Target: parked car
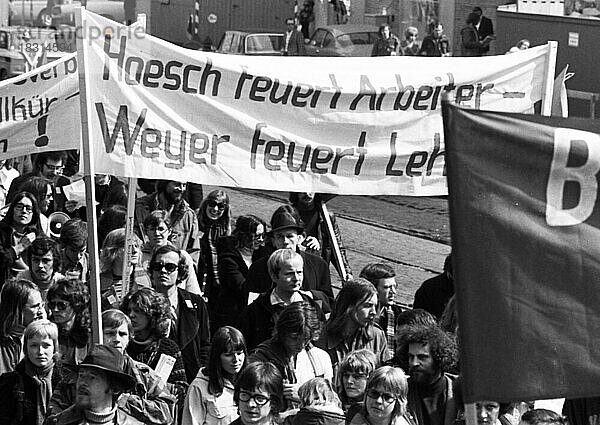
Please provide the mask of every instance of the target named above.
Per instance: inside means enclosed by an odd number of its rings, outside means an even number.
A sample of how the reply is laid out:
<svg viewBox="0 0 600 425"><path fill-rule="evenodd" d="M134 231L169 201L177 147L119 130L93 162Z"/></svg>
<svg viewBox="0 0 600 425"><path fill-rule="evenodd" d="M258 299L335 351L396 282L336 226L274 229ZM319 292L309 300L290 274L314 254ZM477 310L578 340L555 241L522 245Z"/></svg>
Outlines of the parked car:
<svg viewBox="0 0 600 425"><path fill-rule="evenodd" d="M305 47L306 55L311 56L342 56L363 57L370 56L374 44L378 36L378 26L366 25L345 24L343 25L333 25L317 28L308 42Z"/></svg>
<svg viewBox="0 0 600 425"><path fill-rule="evenodd" d="M52 26L57 28L61 25L75 25L74 8L80 4L88 10L104 17L115 21L119 23L124 23L125 19L124 0L81 0L77 2L72 2L65 0L47 0L50 1L57 1L60 3L52 7L51 9L42 11L41 22L46 26Z"/></svg>
<svg viewBox="0 0 600 425"><path fill-rule="evenodd" d="M272 56L283 55L283 49L285 42L285 38L283 34L277 33L255 32L230 30L225 32L220 42L216 51L219 53L245 55L261 55Z"/></svg>

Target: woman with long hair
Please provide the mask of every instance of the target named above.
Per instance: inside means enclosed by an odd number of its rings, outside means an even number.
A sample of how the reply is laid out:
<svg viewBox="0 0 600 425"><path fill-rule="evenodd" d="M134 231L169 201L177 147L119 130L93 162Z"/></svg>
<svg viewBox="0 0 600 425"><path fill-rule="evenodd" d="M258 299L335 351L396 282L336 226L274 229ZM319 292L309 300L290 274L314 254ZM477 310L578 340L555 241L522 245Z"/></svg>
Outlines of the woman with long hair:
<svg viewBox="0 0 600 425"><path fill-rule="evenodd" d="M47 296L47 306L50 316L50 320L56 324L59 332L58 338L62 364L78 365L85 358L91 344L91 335L90 296L87 285L77 278L65 278L58 281L50 287Z"/></svg>
<svg viewBox="0 0 600 425"><path fill-rule="evenodd" d="M376 288L368 281L361 277L346 283L337 295L332 312L316 345L327 351L331 357L334 369L350 351L365 348L374 352L380 364L388 359L387 342L385 332L374 323L377 312L378 297Z"/></svg>
<svg viewBox="0 0 600 425"><path fill-rule="evenodd" d="M198 262L198 282L204 282L204 292L210 302L213 293L220 284L218 268L217 240L223 236L227 236L231 234L231 216L232 216L228 194L222 190L219 189L211 191L202 202L198 210L198 218L199 228L203 233L200 242L200 259Z"/></svg>
<svg viewBox="0 0 600 425"><path fill-rule="evenodd" d="M118 308L124 295L123 286L123 272L125 249L125 240L126 234L125 229L121 228L109 232L104 241L100 253L100 288L102 296L102 305L103 309L114 308ZM132 255L130 259L130 264L132 268L128 283L129 289L124 292L134 291L142 287L152 287L150 278L145 270L141 267L137 267L140 257L140 241L134 236Z"/></svg>
<svg viewBox="0 0 600 425"><path fill-rule="evenodd" d="M366 385L366 393L364 404L356 409L357 413L349 412L347 416L347 422L351 425L415 425L416 423L408 411L407 407L408 401L408 385L407 378L402 369L389 366L383 366L373 372Z"/></svg>
<svg viewBox="0 0 600 425"><path fill-rule="evenodd" d="M168 383L177 384L183 383L187 387L185 371L180 350L176 342L167 337L171 319L170 304L166 298L151 288L142 288L134 292L130 292L125 296L121 305L121 309L131 320L133 331L133 336L126 349L130 357L155 369L162 354L173 357L175 361L173 368L168 378Z"/></svg>
<svg viewBox="0 0 600 425"><path fill-rule="evenodd" d="M46 313L40 292L36 285L30 281L22 279L13 279L6 282L0 292L0 374L12 371L20 360L22 356L22 338L25 328L32 322L36 320L46 319Z"/></svg>
<svg viewBox="0 0 600 425"><path fill-rule="evenodd" d="M258 362L249 364L240 374L236 382L234 389L234 400L238 407L240 416L231 425L274 425L278 423L277 419L281 410L283 401L283 377L277 368L271 362Z"/></svg>
<svg viewBox="0 0 600 425"><path fill-rule="evenodd" d="M313 345L312 340L318 338L321 327L316 308L307 302L294 302L283 309L280 313L275 324L274 334L272 338L260 344L250 356L249 361L270 361L278 368L284 378L284 398L282 410L287 410L297 407L299 401L298 396L298 388L305 382L312 378L319 377L327 379L331 381L333 377L333 371L330 358L325 351Z"/></svg>
<svg viewBox="0 0 600 425"><path fill-rule="evenodd" d="M238 326L238 320L241 313L248 303L248 291L245 285L245 280L250 266L256 258L255 254L263 246L266 229L266 223L260 218L251 214L238 217L232 235L220 238L217 243L218 259L218 270L220 285L212 291L209 307L211 315L211 330L215 330L223 326Z"/></svg>
<svg viewBox="0 0 600 425"><path fill-rule="evenodd" d="M28 192L34 195L38 203L40 211L40 225L44 233L48 236L50 236L49 220L48 221L47 214L53 198L52 195L52 182L44 177L36 176L31 176L20 185L19 192Z"/></svg>
<svg viewBox="0 0 600 425"><path fill-rule="evenodd" d="M21 257L25 251L31 244L35 238L43 233L40 222L40 211L37 200L34 195L28 192L20 192L14 198L9 207L5 216L0 222L0 288L9 277L14 277L18 272L28 269Z"/></svg>
<svg viewBox="0 0 600 425"><path fill-rule="evenodd" d="M143 230L145 234L145 242L141 248L141 259L140 263L144 270L147 270L154 250L162 246L169 245L175 246L169 240L172 233L172 229L170 215L166 210L153 210L144 220L143 225ZM190 292L201 295L200 287L195 273L188 273L186 278L181 280L178 286ZM182 258L188 266L189 271L194 269L194 263L192 258L185 249L180 251Z"/></svg>
<svg viewBox="0 0 600 425"><path fill-rule="evenodd" d="M182 420L182 425L227 425L238 418L237 407L234 401L234 384L238 375L246 365L247 350L243 336L236 328L226 326L217 330L212 339L212 344L207 368L201 369L189 388L185 403Z"/></svg>
<svg viewBox="0 0 600 425"><path fill-rule="evenodd" d="M340 364L336 376L336 388L345 413L352 405L363 401L366 389L366 385L370 375L378 367L378 361L375 355L372 351L365 349L361 349L350 352Z"/></svg>
<svg viewBox="0 0 600 425"><path fill-rule="evenodd" d="M14 371L3 374L0 379L0 423L4 424L25 425L42 425L47 414L54 385L58 382L60 375L58 364L58 330L55 324L47 320L38 320L29 324L24 333L24 346L25 356L17 365Z"/></svg>

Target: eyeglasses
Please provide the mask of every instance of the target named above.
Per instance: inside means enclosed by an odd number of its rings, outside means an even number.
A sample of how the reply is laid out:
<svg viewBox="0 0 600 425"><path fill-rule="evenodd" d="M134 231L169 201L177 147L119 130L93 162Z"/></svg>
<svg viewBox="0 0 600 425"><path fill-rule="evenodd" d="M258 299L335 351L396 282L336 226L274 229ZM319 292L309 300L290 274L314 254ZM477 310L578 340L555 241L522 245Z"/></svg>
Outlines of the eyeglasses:
<svg viewBox="0 0 600 425"><path fill-rule="evenodd" d="M50 310L57 310L62 311L66 310L69 306L69 303L64 301L48 301L48 306Z"/></svg>
<svg viewBox="0 0 600 425"><path fill-rule="evenodd" d="M256 404L261 406L266 404L270 399L271 398L260 394L253 394L248 392L242 391L239 394L239 400L243 402L248 402L252 399L254 400Z"/></svg>
<svg viewBox="0 0 600 425"><path fill-rule="evenodd" d="M52 165L45 163L44 165L50 170L58 172L62 171L64 168L64 166L62 165L58 166Z"/></svg>
<svg viewBox="0 0 600 425"><path fill-rule="evenodd" d="M384 403L388 404L396 400L397 398L394 394L386 392L382 392L378 391L375 389L369 389L366 393L368 397L373 399L376 400L380 397L381 397Z"/></svg>
<svg viewBox="0 0 600 425"><path fill-rule="evenodd" d="M27 211L32 212L33 210L33 206L31 205L26 205L22 203L16 203L15 205L15 209L19 211Z"/></svg>
<svg viewBox="0 0 600 425"><path fill-rule="evenodd" d="M264 240L265 236L265 234L263 233L259 233L261 234L256 234L252 236L253 240Z"/></svg>
<svg viewBox="0 0 600 425"><path fill-rule="evenodd" d="M178 268L178 264L172 263L154 263L151 268L154 271L159 272L163 270L163 267L168 273L172 273Z"/></svg>
<svg viewBox="0 0 600 425"><path fill-rule="evenodd" d="M207 202L207 206L210 208L218 208L219 211L224 211L227 205L224 203L220 203L214 200L210 200L208 201Z"/></svg>

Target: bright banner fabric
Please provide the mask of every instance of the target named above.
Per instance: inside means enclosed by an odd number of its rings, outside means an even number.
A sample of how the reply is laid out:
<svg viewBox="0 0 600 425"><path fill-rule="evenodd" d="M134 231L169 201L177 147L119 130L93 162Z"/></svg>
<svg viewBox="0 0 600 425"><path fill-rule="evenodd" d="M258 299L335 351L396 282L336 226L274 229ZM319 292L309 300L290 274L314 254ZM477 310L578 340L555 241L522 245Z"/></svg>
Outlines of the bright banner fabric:
<svg viewBox="0 0 600 425"><path fill-rule="evenodd" d="M0 160L39 152L72 149L78 149L80 145L80 106L77 61L76 54L72 53L22 75L0 82Z"/></svg>
<svg viewBox="0 0 600 425"><path fill-rule="evenodd" d="M542 81L546 71L546 46L530 49L517 55L477 58L423 58L393 57L361 58L256 57L190 51L83 11L86 65L84 70L89 90L89 127L97 172L129 177L152 177L227 186L295 191L312 191L345 194L441 195L446 193L440 104L444 93L468 107L518 112L531 112L533 103L541 99Z"/></svg>
<svg viewBox="0 0 600 425"><path fill-rule="evenodd" d="M600 395L600 292L600 210L598 206L598 172L600 168L600 121L478 111L444 105L444 129L446 140L450 213L459 320L464 397L466 402L481 400L513 401L567 397L574 398Z"/></svg>

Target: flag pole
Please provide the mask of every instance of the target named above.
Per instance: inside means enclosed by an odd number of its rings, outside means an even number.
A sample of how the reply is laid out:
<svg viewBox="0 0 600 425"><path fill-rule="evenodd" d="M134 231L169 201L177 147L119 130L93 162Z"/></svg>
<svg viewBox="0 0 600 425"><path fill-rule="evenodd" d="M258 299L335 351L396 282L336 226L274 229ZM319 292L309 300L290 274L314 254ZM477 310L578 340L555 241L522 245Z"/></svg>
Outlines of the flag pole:
<svg viewBox="0 0 600 425"><path fill-rule="evenodd" d="M81 109L81 127L84 181L86 193L86 208L88 228L88 239L89 269L90 273L89 286L91 298L91 318L92 342L101 344L103 340L101 321L101 304L100 285L99 250L97 232L97 221L95 200L94 165L93 152L90 145L89 128L89 118L91 114L91 104L88 103L89 91L86 81L87 70L85 36L85 28L82 7L75 7L76 28L81 28L76 38L77 42L77 51L79 86L79 93Z"/></svg>
<svg viewBox="0 0 600 425"><path fill-rule="evenodd" d="M550 116L552 111L552 102L554 86L554 78L556 63L558 43L557 41L548 41L548 51L546 57L546 72L543 84L541 115L545 116Z"/></svg>
<svg viewBox="0 0 600 425"><path fill-rule="evenodd" d="M118 294L121 299L128 293L130 289L129 285L132 269L131 259L133 254L134 245L132 243L134 234L136 190L137 188L137 178L133 177L129 177L127 180L128 193L127 202L127 214L125 226L125 253L123 261L122 283L121 294ZM140 26L145 33L146 29L146 14L138 14L136 22L134 25ZM144 235L142 235L142 239L144 239Z"/></svg>

